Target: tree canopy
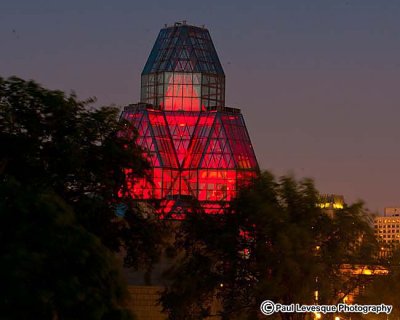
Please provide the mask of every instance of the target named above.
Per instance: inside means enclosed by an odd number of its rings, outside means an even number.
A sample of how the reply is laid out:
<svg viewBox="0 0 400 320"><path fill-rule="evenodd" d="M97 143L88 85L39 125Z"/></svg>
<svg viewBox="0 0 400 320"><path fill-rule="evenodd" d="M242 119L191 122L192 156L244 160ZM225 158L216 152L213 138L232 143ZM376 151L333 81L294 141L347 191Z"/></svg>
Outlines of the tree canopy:
<svg viewBox="0 0 400 320"><path fill-rule="evenodd" d="M135 144L135 136L122 134L129 124L118 120L119 110L114 107L91 108L93 100L79 101L75 95L47 89L34 82L13 77L0 80L0 202L1 212L0 233L2 250L0 267L3 278L0 309L21 306L14 318L37 318L27 315L42 311L43 319L54 319L43 315L57 315L56 319L101 319L109 315L112 310L119 310L124 290L118 275L118 269L111 254L122 249L126 255L125 263L136 268L157 261L161 237L161 228L158 219L145 216L133 200L125 196L127 167L133 178L145 176L149 164L142 156L142 149ZM118 217L115 212L122 205L123 215ZM77 316L82 310L86 310L84 314Z"/></svg>
<svg viewBox="0 0 400 320"><path fill-rule="evenodd" d="M25 186L13 180L0 184L0 192L1 196L0 207L1 231L0 236L0 281L1 285L0 302L1 318L16 319L131 319L123 304L126 297L125 287L116 258L102 244L98 238L78 224L71 208L55 193L45 192L30 186Z"/></svg>
<svg viewBox="0 0 400 320"><path fill-rule="evenodd" d="M178 229L176 239L176 246L180 251L176 263L167 273L170 282L161 299L164 308L169 314L171 319L201 319L209 315L219 315L224 319L256 319L259 315L259 307L261 302L268 299L284 304L299 303L307 304L320 303L334 303L350 287L351 277L344 277L340 270L344 264L370 261L374 257L375 243L372 230L363 217L362 204L356 204L337 211L335 217L328 216L317 204L319 195L312 181L306 179L298 182L293 177L284 177L277 181L270 173L264 172L252 185L242 190L227 214L212 216L197 212L188 216ZM302 318L302 314L281 314L285 318Z"/></svg>
<svg viewBox="0 0 400 320"><path fill-rule="evenodd" d="M368 283L363 286L363 295L360 296L357 302L364 304L379 304L384 303L388 305L392 305L393 309L390 315L382 314L368 314L363 317L364 319L373 320L377 320L398 319L400 316L400 307L399 303L400 297L400 247L394 247L392 249L390 257L386 257L381 261L383 267L387 268L388 274L389 275L373 277Z"/></svg>

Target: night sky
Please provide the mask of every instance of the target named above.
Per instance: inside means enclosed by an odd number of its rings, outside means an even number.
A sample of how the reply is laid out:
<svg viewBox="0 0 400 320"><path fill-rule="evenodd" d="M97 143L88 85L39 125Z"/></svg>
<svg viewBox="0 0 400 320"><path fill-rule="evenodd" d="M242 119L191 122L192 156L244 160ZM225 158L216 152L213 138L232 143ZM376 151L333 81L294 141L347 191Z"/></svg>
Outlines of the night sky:
<svg viewBox="0 0 400 320"><path fill-rule="evenodd" d="M43 0L0 0L0 76L7 77L12 75L35 80L49 88L75 92L83 99L94 96L98 98L97 105L114 104L121 106L139 101L140 91L140 74L160 28L176 21L187 20L189 24L204 25L209 29L226 74L226 106L242 108L261 169L271 170L276 176L291 173L298 177L313 177L320 192L343 194L348 203L362 198L371 210L382 212L385 206L400 206L400 150L398 141L400 136L400 0L290 0L234 1L230 0L174 1L71 0L67 1Z"/></svg>

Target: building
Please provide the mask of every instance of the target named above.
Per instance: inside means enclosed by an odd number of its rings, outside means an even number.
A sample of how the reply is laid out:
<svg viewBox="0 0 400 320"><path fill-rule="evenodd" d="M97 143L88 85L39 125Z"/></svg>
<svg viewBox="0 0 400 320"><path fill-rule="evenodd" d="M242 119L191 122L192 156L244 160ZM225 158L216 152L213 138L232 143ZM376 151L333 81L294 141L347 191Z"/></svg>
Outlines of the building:
<svg viewBox="0 0 400 320"><path fill-rule="evenodd" d="M196 206L208 213L221 213L237 193L240 186L245 185L258 175L259 169L247 129L240 109L225 107L225 75L207 28L193 26L182 22L163 28L159 34L144 67L141 77L141 95L140 102L124 108L121 117L130 123L134 129L127 133L133 136L137 129L137 143L142 147L151 165L148 179L128 180L130 196L154 206L160 215L167 218L181 218L186 211ZM166 319L157 302L163 284L158 277L169 262L164 259L156 266L152 276L153 286L146 285L142 279L142 275L126 269L131 297L130 306L139 319Z"/></svg>
<svg viewBox="0 0 400 320"><path fill-rule="evenodd" d="M385 207L384 210L384 216L400 216L400 207Z"/></svg>
<svg viewBox="0 0 400 320"><path fill-rule="evenodd" d="M374 222L374 226L375 234L378 239L382 245L389 246L394 246L400 244L400 208L391 207L384 209L384 216L375 217Z"/></svg>
<svg viewBox="0 0 400 320"><path fill-rule="evenodd" d="M380 248L379 257L386 260L392 256L393 250L399 247L400 243L400 207L385 207L384 210L384 216L376 216L374 219L374 229L375 235L380 244Z"/></svg>
<svg viewBox="0 0 400 320"><path fill-rule="evenodd" d="M125 107L121 117L131 123L138 131L137 142L145 149L146 155L152 166L149 179L131 182L130 189L131 196L137 199L144 200L156 207L159 213L166 217L177 218L196 203L207 213L219 213L235 196L240 186L245 185L257 175L259 170L254 151L240 109L225 107L225 75L207 28L188 25L184 21L161 29L141 75L141 102Z"/></svg>
<svg viewBox="0 0 400 320"><path fill-rule="evenodd" d="M330 210L328 209L336 210L343 209L344 207L344 199L343 195L331 194L321 194L319 197L319 204L317 205L323 209Z"/></svg>
<svg viewBox="0 0 400 320"><path fill-rule="evenodd" d="M318 206L327 214L331 217L333 218L338 209L339 210L340 210L344 208L344 198L342 195L332 194L321 194L319 197L318 202Z"/></svg>

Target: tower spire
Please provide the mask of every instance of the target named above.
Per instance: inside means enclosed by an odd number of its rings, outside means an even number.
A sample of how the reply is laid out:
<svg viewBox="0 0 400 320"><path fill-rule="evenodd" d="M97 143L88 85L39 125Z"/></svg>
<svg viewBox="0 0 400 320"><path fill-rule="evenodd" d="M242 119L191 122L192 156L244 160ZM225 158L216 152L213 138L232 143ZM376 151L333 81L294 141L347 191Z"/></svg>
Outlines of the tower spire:
<svg viewBox="0 0 400 320"><path fill-rule="evenodd" d="M162 29L159 34L143 70L141 80L141 101L158 106L164 110L203 111L225 106L225 75L208 30L204 28L189 25L184 21Z"/></svg>

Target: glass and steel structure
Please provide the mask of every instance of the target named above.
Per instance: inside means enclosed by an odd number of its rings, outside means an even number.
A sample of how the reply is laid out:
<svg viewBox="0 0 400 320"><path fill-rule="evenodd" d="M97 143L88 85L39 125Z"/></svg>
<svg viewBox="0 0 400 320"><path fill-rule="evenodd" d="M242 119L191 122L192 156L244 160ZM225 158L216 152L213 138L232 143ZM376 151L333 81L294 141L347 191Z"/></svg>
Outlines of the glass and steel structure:
<svg viewBox="0 0 400 320"><path fill-rule="evenodd" d="M209 33L207 29L177 23L172 27L162 29L159 34L142 73L141 82L141 101L171 111L203 111L225 105L225 76L220 62Z"/></svg>
<svg viewBox="0 0 400 320"><path fill-rule="evenodd" d="M207 213L219 213L235 196L239 187L251 181L258 173L258 165L242 114L239 109L225 107L225 75L209 33L207 29L180 23L161 30L142 73L141 84L141 103L125 107L121 117L129 121L139 132L137 143L143 147L152 166L150 181L145 179L131 183L130 190L132 196L138 199L158 202L160 214L176 216L190 203L196 200Z"/></svg>

